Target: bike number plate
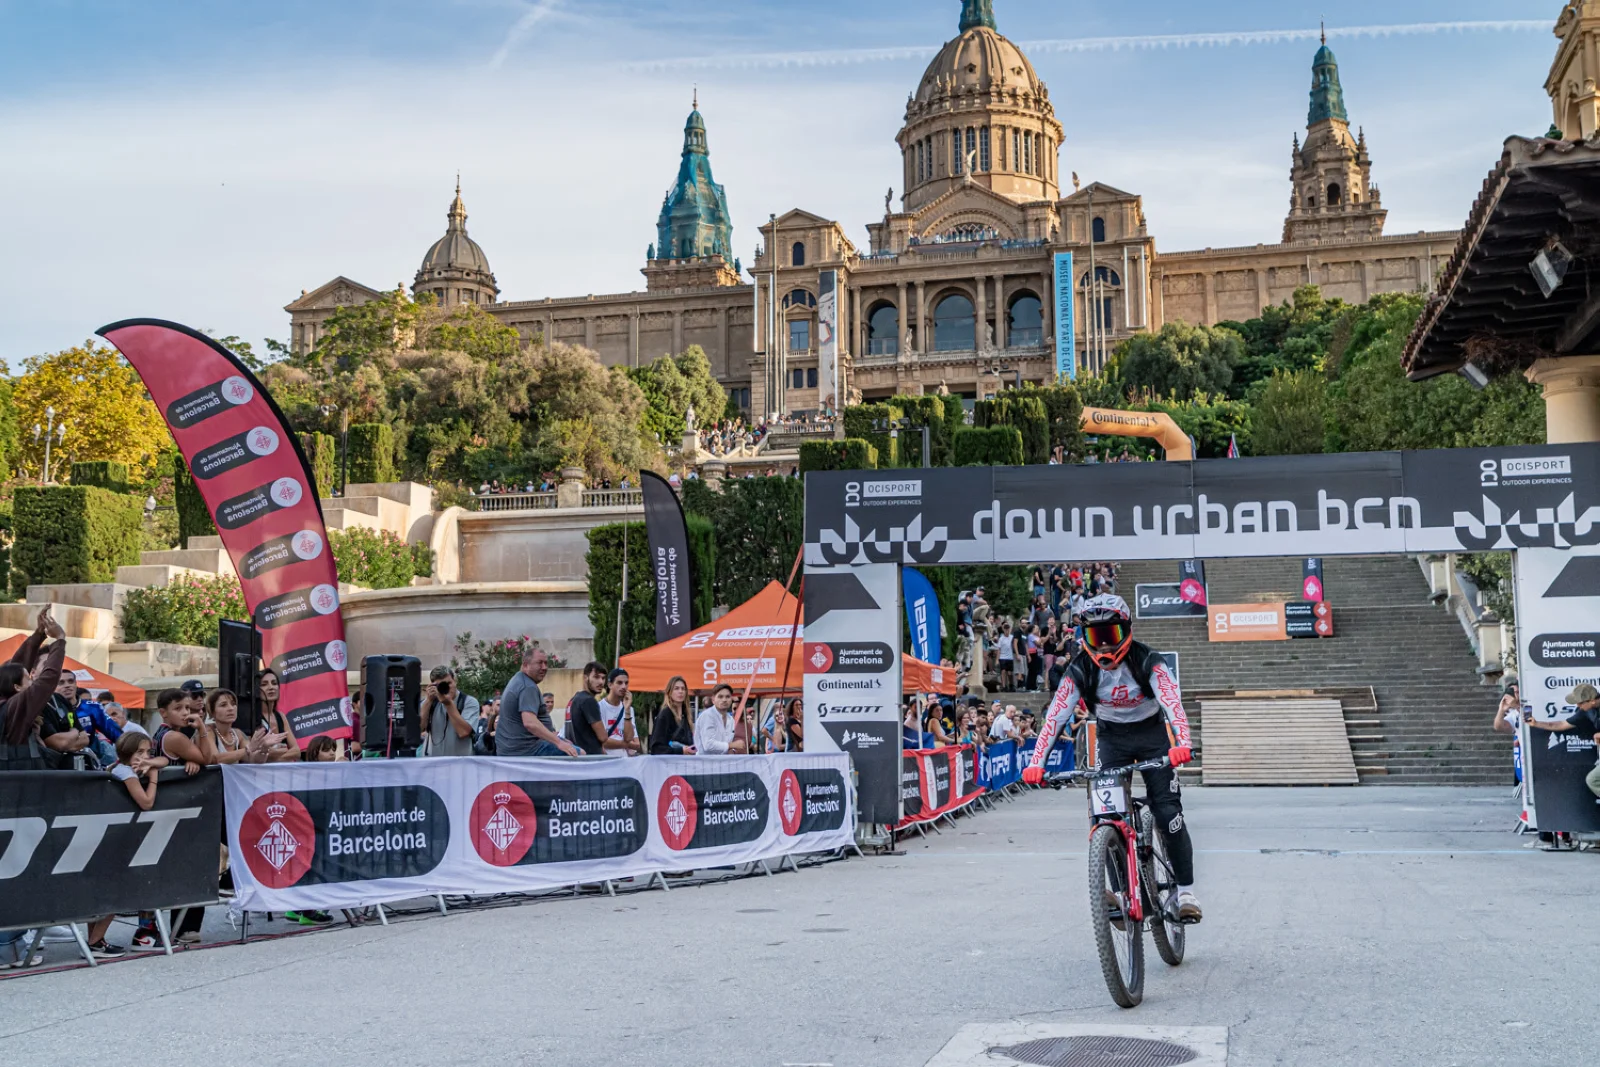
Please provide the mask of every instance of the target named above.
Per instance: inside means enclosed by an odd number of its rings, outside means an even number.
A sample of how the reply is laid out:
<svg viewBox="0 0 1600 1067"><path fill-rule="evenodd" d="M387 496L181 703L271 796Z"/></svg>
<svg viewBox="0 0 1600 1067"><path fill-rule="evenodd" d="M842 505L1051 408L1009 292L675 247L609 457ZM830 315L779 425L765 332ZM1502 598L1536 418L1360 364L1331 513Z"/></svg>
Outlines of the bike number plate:
<svg viewBox="0 0 1600 1067"><path fill-rule="evenodd" d="M1103 778L1094 780L1091 790L1091 801L1095 815L1121 815L1127 812L1127 799L1126 790L1122 782L1116 778Z"/></svg>

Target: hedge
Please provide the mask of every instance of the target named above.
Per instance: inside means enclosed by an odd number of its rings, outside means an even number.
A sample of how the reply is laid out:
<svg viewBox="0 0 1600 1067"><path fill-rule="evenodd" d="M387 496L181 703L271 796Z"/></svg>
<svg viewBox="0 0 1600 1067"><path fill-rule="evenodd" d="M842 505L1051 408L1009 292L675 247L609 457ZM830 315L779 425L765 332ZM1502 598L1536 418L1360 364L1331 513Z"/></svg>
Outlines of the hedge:
<svg viewBox="0 0 1600 1067"><path fill-rule="evenodd" d="M350 426L348 436L348 456L349 480L355 484L387 483L395 480L393 431L387 423L363 423Z"/></svg>
<svg viewBox="0 0 1600 1067"><path fill-rule="evenodd" d="M692 624L696 626L704 625L710 621L715 607L716 549L715 526L702 515L686 514L685 518L693 572L693 585L691 602Z"/></svg>
<svg viewBox="0 0 1600 1067"><path fill-rule="evenodd" d="M799 470L802 475L811 471L846 470L867 470L876 469L878 456L876 449L866 441L857 439L847 439L843 441L809 441L801 443L799 451Z"/></svg>
<svg viewBox="0 0 1600 1067"><path fill-rule="evenodd" d="M890 437L887 428L879 430L875 427L903 417L903 410L892 403L871 403L847 407L844 412L844 425L846 438L866 441L876 449L878 466L885 469L899 466L901 462L897 440Z"/></svg>
<svg viewBox="0 0 1600 1067"><path fill-rule="evenodd" d="M130 487L127 465L119 462L103 460L104 461L74 462L70 468L70 482L74 485L97 487L120 493L127 492Z"/></svg>
<svg viewBox="0 0 1600 1067"><path fill-rule="evenodd" d="M889 401L890 405L900 409L907 428L902 429L899 452L904 466L911 467L921 466L921 427L926 426L930 429L930 464L936 467L949 465L951 445L954 426L961 424L961 417L952 425L949 420L949 409L946 403L947 398L935 395L899 396ZM963 412L959 398L955 398L957 410Z"/></svg>
<svg viewBox="0 0 1600 1067"><path fill-rule="evenodd" d="M1024 456L1022 433L1010 425L984 427L963 427L954 434L954 466L981 466L1022 465Z"/></svg>
<svg viewBox="0 0 1600 1067"><path fill-rule="evenodd" d="M1028 464L1043 464L1048 462L1050 450L1050 425L1043 399L1039 396L1006 393L989 400L979 401L974 407L974 428L1011 427L1020 431L1023 442L1023 456Z"/></svg>
<svg viewBox="0 0 1600 1067"><path fill-rule="evenodd" d="M173 458L174 501L178 519L180 545L187 547L189 538L193 536L208 536L216 534L216 528L205 502L182 456L175 452Z"/></svg>
<svg viewBox="0 0 1600 1067"><path fill-rule="evenodd" d="M203 578L181 575L168 585L129 590L122 607L123 640L129 642L150 641L216 647L219 633L219 622L224 619L245 621L248 617L239 580L232 575Z"/></svg>
<svg viewBox="0 0 1600 1067"><path fill-rule="evenodd" d="M654 574L644 522L593 527L588 534L589 548L587 556L589 595L589 619L594 631L594 660L609 666L616 662L617 607L622 581L622 551L625 524L628 561L628 600L623 610L622 633L623 654L654 646L656 610Z"/></svg>
<svg viewBox="0 0 1600 1067"><path fill-rule="evenodd" d="M313 472L318 497L330 497L335 485L337 448L336 439L330 435L318 432L309 432L299 434L300 445Z"/></svg>
<svg viewBox="0 0 1600 1067"><path fill-rule="evenodd" d="M28 585L50 584L111 583L119 566L139 563L143 514L142 504L134 497L91 486L17 487L13 497L15 539L10 576L13 595L21 599Z"/></svg>

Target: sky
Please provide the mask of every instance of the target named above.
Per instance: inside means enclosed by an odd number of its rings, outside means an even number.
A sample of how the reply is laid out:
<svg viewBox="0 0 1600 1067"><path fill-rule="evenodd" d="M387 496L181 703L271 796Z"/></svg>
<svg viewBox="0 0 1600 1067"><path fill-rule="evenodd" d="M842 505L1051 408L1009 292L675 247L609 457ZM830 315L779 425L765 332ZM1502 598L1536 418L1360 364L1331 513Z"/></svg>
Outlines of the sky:
<svg viewBox="0 0 1600 1067"><path fill-rule="evenodd" d="M0 0L0 291L0 355L16 373L26 357L75 345L121 317L160 317L252 341L289 336L286 304L340 274L381 289L410 282L425 251L442 233L458 170L470 221L507 301L635 291L663 194L673 181L692 95L698 87L715 172L734 213L734 251L749 262L767 215L798 207L838 221L861 249L901 171L895 138L908 93L940 44L957 33L960 0L214 0ZM1325 15L1353 125L1364 127L1392 233L1460 227L1506 136L1543 134L1552 114L1544 90L1561 0L1188 0L993 0L999 31L1023 46L1048 86L1066 137L1059 170L1140 194L1159 252L1278 241L1288 203L1291 136L1304 130L1317 25Z"/></svg>

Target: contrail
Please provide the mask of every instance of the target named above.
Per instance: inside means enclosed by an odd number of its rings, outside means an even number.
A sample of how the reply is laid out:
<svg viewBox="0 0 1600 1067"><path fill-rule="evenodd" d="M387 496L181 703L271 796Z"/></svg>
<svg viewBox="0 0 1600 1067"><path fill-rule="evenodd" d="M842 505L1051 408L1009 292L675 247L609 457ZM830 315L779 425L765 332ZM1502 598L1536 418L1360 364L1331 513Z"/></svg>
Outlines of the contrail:
<svg viewBox="0 0 1600 1067"><path fill-rule="evenodd" d="M549 16L562 0L536 0L511 28L501 46L490 60L489 69L494 70L500 67L512 51L534 26Z"/></svg>
<svg viewBox="0 0 1600 1067"><path fill-rule="evenodd" d="M758 69L855 65L931 58L939 51L939 44L857 49L755 53L733 53L696 57L676 57L628 63L629 70L648 71L692 69ZM1071 53L1266 44L1316 40L1323 31L1319 28L1041 40L1020 42L1024 50L1036 53ZM1547 31L1552 24L1546 19L1521 19L1399 24L1327 28L1328 38L1349 38L1428 35L1453 32L1496 31Z"/></svg>

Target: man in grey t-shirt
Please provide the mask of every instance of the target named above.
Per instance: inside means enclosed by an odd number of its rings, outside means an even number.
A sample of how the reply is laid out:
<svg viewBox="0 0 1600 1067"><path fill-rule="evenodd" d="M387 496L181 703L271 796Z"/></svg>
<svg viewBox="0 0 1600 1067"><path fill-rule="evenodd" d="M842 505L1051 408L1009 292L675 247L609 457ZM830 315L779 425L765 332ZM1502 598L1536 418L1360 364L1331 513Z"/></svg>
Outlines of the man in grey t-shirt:
<svg viewBox="0 0 1600 1067"><path fill-rule="evenodd" d="M496 754L500 756L579 756L580 750L557 734L537 683L547 675L548 658L544 650L534 647L525 650L520 671L512 677L503 690L496 728Z"/></svg>

